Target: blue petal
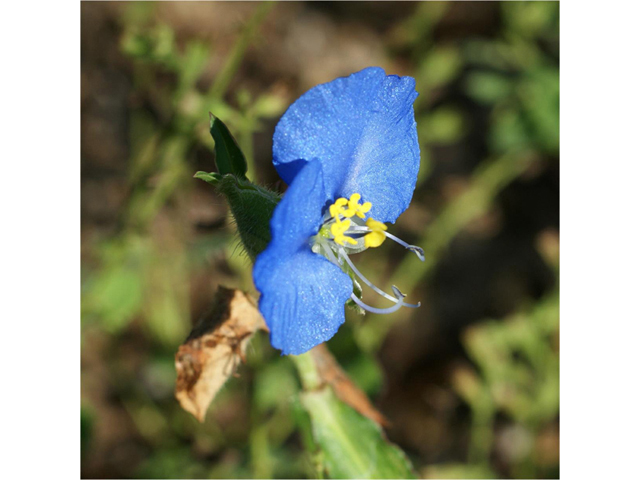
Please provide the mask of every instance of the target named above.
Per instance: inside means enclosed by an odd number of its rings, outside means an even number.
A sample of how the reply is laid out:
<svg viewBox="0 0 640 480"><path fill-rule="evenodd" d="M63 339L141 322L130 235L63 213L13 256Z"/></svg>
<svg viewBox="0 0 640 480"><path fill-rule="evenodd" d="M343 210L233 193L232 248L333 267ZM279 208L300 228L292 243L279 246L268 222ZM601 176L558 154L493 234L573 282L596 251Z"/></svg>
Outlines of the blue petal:
<svg viewBox="0 0 640 480"><path fill-rule="evenodd" d="M352 293L352 281L341 269L319 255L312 252L309 243L310 238L317 233L322 221L322 213L326 202L321 163L313 160L301 170L276 208L271 221L272 240L266 250L257 257L253 272L254 282L261 294L259 308L271 332L271 342L274 347L282 350L283 354L300 354L331 338L344 321L344 305Z"/></svg>
<svg viewBox="0 0 640 480"><path fill-rule="evenodd" d="M273 148L274 165L285 182L290 183L306 163L318 158L323 166L326 199L331 200L341 196L348 197L353 193L361 193L363 201L372 201L371 216L383 222L393 222L409 205L415 187L420 158L413 103L417 96L414 79L410 77L387 76L382 68L370 67L347 77L314 87L299 98L282 117L275 130Z"/></svg>

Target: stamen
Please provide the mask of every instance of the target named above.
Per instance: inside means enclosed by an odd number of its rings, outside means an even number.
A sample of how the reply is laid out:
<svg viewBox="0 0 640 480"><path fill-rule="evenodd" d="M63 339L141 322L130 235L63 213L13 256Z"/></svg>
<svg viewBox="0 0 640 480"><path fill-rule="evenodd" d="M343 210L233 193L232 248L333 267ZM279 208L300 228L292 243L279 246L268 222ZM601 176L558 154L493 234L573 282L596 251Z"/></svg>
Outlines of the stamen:
<svg viewBox="0 0 640 480"><path fill-rule="evenodd" d="M320 244L323 249L327 255L327 257L331 262L337 266L340 266L337 258L332 250L324 241L320 241Z"/></svg>
<svg viewBox="0 0 640 480"><path fill-rule="evenodd" d="M411 245L405 242L394 235L385 231L380 233L383 233L387 237L409 250L416 254L421 261L425 261L424 250L420 247L415 245ZM371 228L363 226L352 225L347 233L350 233L350 231L371 232Z"/></svg>
<svg viewBox="0 0 640 480"><path fill-rule="evenodd" d="M370 217L366 222L366 226L370 229L370 233L365 234L365 247L370 248L375 248L380 246L384 241L386 237L383 233L387 230L387 226L383 223L376 220Z"/></svg>
<svg viewBox="0 0 640 480"><path fill-rule="evenodd" d="M372 207L371 202L366 202L360 206L361 194L355 193L351 195L351 196L348 202L348 209L345 214L347 216L352 217L355 213L359 218L364 219L366 214Z"/></svg>
<svg viewBox="0 0 640 480"><path fill-rule="evenodd" d="M405 242L394 235L388 232L384 232L385 236L396 242L404 247L409 250L416 254L421 261L425 261L424 250L420 247L415 245L411 245Z"/></svg>
<svg viewBox="0 0 640 480"><path fill-rule="evenodd" d="M372 307L368 305L363 302L352 292L351 298L355 303L365 310L373 313L382 314L386 314L394 312L398 310L403 306L406 306L402 300L403 299L398 299L398 302L394 306L383 309Z"/></svg>
<svg viewBox="0 0 640 480"><path fill-rule="evenodd" d="M343 220L336 220L336 222L331 225L330 230L335 242L340 245L345 245L345 241L353 245L357 244L356 240L350 237L345 235L351 224L351 221L347 219Z"/></svg>
<svg viewBox="0 0 640 480"><path fill-rule="evenodd" d="M339 216L343 211L346 204L347 206L348 201L346 198L338 198L329 208L330 215L337 220L339 220Z"/></svg>
<svg viewBox="0 0 640 480"><path fill-rule="evenodd" d="M397 287L393 286L394 292L397 296L393 297L377 287L364 276L356 267L350 259L346 253L343 248L339 248L338 252L339 252L340 257L344 259L352 270L365 284L371 288L377 293L385 298L394 302L398 302L398 298L404 298L405 296ZM405 304L403 305L412 308L416 308L420 306L420 304Z"/></svg>

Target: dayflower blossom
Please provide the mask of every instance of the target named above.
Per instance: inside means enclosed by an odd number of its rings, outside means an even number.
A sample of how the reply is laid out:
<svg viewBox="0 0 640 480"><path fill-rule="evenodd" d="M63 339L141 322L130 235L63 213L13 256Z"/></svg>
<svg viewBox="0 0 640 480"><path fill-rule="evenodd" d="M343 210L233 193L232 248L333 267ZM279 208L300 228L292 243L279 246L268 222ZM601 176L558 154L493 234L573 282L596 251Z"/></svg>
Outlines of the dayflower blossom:
<svg viewBox="0 0 640 480"><path fill-rule="evenodd" d="M259 307L271 331L271 344L286 354L300 354L331 338L345 319L345 303L350 299L368 312L387 313L404 306L417 307L403 302L404 295L394 286L391 295L375 286L360 273L348 256L380 245L388 237L424 258L421 248L407 244L388 232L385 223L393 223L409 205L415 187L420 158L413 104L417 96L414 78L388 75L381 68L371 67L346 77L312 88L291 105L277 125L273 141L273 162L280 176L290 186L271 217L271 243L257 258L253 273L255 285L261 294ZM393 303L389 308L379 309L365 304L356 293L360 281Z"/></svg>

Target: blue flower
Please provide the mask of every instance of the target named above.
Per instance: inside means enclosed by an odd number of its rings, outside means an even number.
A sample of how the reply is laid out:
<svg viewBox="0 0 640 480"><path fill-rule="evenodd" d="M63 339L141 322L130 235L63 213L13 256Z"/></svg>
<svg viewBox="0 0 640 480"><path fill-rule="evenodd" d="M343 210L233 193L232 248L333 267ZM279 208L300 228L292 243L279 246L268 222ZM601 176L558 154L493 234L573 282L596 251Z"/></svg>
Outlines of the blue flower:
<svg viewBox="0 0 640 480"><path fill-rule="evenodd" d="M415 186L420 158L413 104L417 96L414 78L388 75L380 68L373 67L313 88L300 97L286 112L277 125L273 141L273 161L279 175L290 186L271 218L271 243L257 258L253 273L255 285L261 294L259 307L271 331L271 344L286 354L300 354L331 338L344 321L344 306L350 299L362 308L375 313L386 313L410 304L403 302L404 295L394 286L392 295L386 293L367 280L350 260L349 255L378 246L388 237L423 257L421 249L406 243L387 232L384 223L393 222L409 205ZM394 304L385 309L371 308L359 298L360 281Z"/></svg>

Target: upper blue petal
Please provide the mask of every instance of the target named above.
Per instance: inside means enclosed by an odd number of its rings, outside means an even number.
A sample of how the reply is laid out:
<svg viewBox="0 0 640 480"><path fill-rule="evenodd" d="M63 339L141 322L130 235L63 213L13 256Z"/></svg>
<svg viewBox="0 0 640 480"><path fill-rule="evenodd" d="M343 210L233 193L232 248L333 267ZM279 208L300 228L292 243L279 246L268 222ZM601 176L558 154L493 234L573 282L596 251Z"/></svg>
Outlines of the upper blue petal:
<svg viewBox="0 0 640 480"><path fill-rule="evenodd" d="M326 200L334 200L339 197L348 197L353 193L361 193L363 201L370 201L373 205L370 215L379 221L392 222L408 207L413 194L419 168L420 157L413 103L417 96L414 79L410 77L387 76L382 68L370 67L354 74L312 88L291 105L277 125L273 141L273 162L281 178L290 184L304 165L314 159L319 159L323 167Z"/></svg>
<svg viewBox="0 0 640 480"><path fill-rule="evenodd" d="M275 209L270 223L272 239L267 248L257 257L253 272L254 283L260 293L259 308L270 330L272 345L286 354L300 354L331 338L344 321L344 305L352 293L352 281L346 273L323 257L312 252L308 240L317 233L322 221L322 215L326 202L322 166L319 161L311 161L304 166L291 184L284 197Z"/></svg>

